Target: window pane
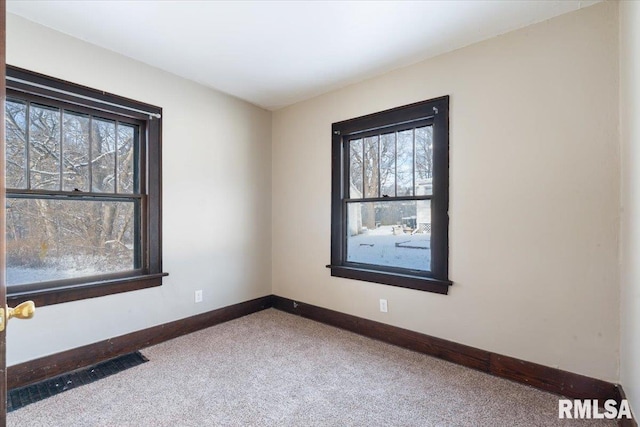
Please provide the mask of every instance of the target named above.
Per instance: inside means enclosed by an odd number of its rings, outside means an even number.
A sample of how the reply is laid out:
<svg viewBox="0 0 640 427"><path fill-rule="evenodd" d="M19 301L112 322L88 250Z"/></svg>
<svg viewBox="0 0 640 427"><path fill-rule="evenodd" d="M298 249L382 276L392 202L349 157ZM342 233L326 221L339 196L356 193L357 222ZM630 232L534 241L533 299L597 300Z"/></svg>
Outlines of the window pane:
<svg viewBox="0 0 640 427"><path fill-rule="evenodd" d="M414 164L413 141L413 130L408 130L397 133L397 196L412 196L414 184L413 183Z"/></svg>
<svg viewBox="0 0 640 427"><path fill-rule="evenodd" d="M432 195L432 185L433 171L432 166L433 162L432 139L432 126L415 128L416 148L416 158L415 162L416 172L416 182L415 195Z"/></svg>
<svg viewBox="0 0 640 427"><path fill-rule="evenodd" d="M120 272L134 269L134 258L135 234L133 230L135 213L134 202L107 202L72 200L57 200L7 199L6 245L7 249L7 285L14 285Z"/></svg>
<svg viewBox="0 0 640 427"><path fill-rule="evenodd" d="M382 197L383 196L395 197L395 183L396 179L395 170L396 160L395 137L395 133L388 134L380 135L380 176Z"/></svg>
<svg viewBox="0 0 640 427"><path fill-rule="evenodd" d="M90 191L89 186L89 129L90 121L89 116L82 115L65 111L63 115L63 190L68 191L80 190L81 191Z"/></svg>
<svg viewBox="0 0 640 427"><path fill-rule="evenodd" d="M6 101L6 114L5 118L6 128L6 185L8 188L23 189L27 188L26 175L26 118L27 104L22 102Z"/></svg>
<svg viewBox="0 0 640 427"><path fill-rule="evenodd" d="M135 145L138 137L137 132L137 127L126 125L118 123L118 151L117 155L118 167L118 193L126 193L130 194L135 192L134 183Z"/></svg>
<svg viewBox="0 0 640 427"><path fill-rule="evenodd" d="M30 171L31 189L39 189L60 190L60 164L59 160L60 156L60 111L59 109L31 104L30 113L30 133L29 137Z"/></svg>
<svg viewBox="0 0 640 427"><path fill-rule="evenodd" d="M372 137L364 138L364 154L365 158L364 163L364 185L365 197L378 197L379 174L378 153L378 136Z"/></svg>
<svg viewBox="0 0 640 427"><path fill-rule="evenodd" d="M363 173L362 169L363 149L363 144L362 139L350 141L349 145L350 147L350 179L349 198L362 198L363 184Z"/></svg>
<svg viewBox="0 0 640 427"><path fill-rule="evenodd" d="M115 193L115 122L94 118L92 126L92 150L91 154L92 160L92 184L94 192Z"/></svg>
<svg viewBox="0 0 640 427"><path fill-rule="evenodd" d="M364 202L348 203L347 252L347 262L370 264L380 266L396 267L422 271L430 271L431 255L431 212L429 199L420 201Z"/></svg>

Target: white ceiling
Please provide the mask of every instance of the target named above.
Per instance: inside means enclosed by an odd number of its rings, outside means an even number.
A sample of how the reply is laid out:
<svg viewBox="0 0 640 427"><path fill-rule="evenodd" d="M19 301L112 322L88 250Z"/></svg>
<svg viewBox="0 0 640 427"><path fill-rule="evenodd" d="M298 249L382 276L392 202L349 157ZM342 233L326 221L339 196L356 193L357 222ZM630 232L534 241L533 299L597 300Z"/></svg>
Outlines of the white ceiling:
<svg viewBox="0 0 640 427"><path fill-rule="evenodd" d="M388 71L583 7L589 6L599 1L546 0L392 1L146 1L52 1L8 0L7 11L25 18L235 96L265 108L277 109Z"/></svg>

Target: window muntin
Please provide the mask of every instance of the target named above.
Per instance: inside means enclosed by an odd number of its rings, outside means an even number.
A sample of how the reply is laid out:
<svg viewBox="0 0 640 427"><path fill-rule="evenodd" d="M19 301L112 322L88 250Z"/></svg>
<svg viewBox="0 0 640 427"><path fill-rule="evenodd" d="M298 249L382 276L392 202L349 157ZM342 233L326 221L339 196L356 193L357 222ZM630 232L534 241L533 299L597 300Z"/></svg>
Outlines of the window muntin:
<svg viewBox="0 0 640 427"><path fill-rule="evenodd" d="M6 170L7 188L15 190L22 189L30 190L79 191L90 193L129 194L140 193L139 188L135 187L139 181L138 158L140 137L145 131L143 122L127 118L105 118L105 112L87 113L88 109L77 107L56 106L54 101L44 99L38 102L31 102L32 96L22 99L20 93L10 92L6 102ZM29 174L25 174L28 163Z"/></svg>
<svg viewBox="0 0 640 427"><path fill-rule="evenodd" d="M7 70L6 132L7 256L8 299L15 303L33 298L39 306L161 285L163 278L161 252L161 109L149 105L9 66Z"/></svg>
<svg viewBox="0 0 640 427"><path fill-rule="evenodd" d="M448 98L444 97L334 124L333 134L332 264L332 275L446 293L451 282L447 279L448 193Z"/></svg>

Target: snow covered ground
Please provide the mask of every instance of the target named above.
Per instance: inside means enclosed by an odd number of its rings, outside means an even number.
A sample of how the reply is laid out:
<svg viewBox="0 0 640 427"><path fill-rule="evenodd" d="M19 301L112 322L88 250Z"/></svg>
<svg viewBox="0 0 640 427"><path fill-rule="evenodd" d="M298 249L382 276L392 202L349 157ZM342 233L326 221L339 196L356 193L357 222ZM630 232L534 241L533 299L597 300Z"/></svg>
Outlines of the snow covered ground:
<svg viewBox="0 0 640 427"><path fill-rule="evenodd" d="M82 269L63 269L52 267L33 268L19 267L14 267L8 266L6 270L6 279L7 285L13 285L58 280L82 276L89 276L94 275L97 273L94 268Z"/></svg>
<svg viewBox="0 0 640 427"><path fill-rule="evenodd" d="M8 264L6 270L6 279L8 285L14 285L50 281L112 273L131 270L133 269L133 261L125 261L112 260L108 263L104 257L87 255L77 256L69 255L55 258L48 258L41 266L35 267L30 267L22 265L14 265Z"/></svg>
<svg viewBox="0 0 640 427"><path fill-rule="evenodd" d="M363 234L347 237L347 261L360 263L405 268L416 270L429 271L431 259L430 242L431 234L403 234L393 235L393 226L382 226L373 230L369 230Z"/></svg>

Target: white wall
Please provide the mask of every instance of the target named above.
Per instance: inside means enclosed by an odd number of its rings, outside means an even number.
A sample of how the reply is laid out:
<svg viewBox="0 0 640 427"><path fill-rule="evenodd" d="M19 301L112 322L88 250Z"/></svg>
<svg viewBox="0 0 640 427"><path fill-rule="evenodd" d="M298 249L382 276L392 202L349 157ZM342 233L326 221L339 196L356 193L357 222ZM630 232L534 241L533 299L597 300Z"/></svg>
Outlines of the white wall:
<svg viewBox="0 0 640 427"><path fill-rule="evenodd" d="M10 64L159 106L163 108L163 215L164 271L171 273L161 287L39 308L35 318L27 322L13 321L8 331L8 361L10 365L243 301L271 294L271 153L271 113L229 96L43 27L10 14L7 23L7 60ZM204 303L194 305L195 289L204 289ZM163 46L149 46L161 50Z"/></svg>
<svg viewBox="0 0 640 427"><path fill-rule="evenodd" d="M507 355L611 381L618 381L619 322L618 215L619 199L618 116L618 4L606 2L535 25L279 110L273 116L273 244L272 249L274 294L390 324ZM450 277L455 283L447 296L333 277L325 266L330 261L331 123L447 94L451 96ZM389 313L378 313L378 298L388 298Z"/></svg>
<svg viewBox="0 0 640 427"><path fill-rule="evenodd" d="M633 1L622 1L620 5L620 114L622 178L621 183L621 228L620 232L621 256L621 324L620 381L637 416L640 409L640 121L640 3Z"/></svg>

